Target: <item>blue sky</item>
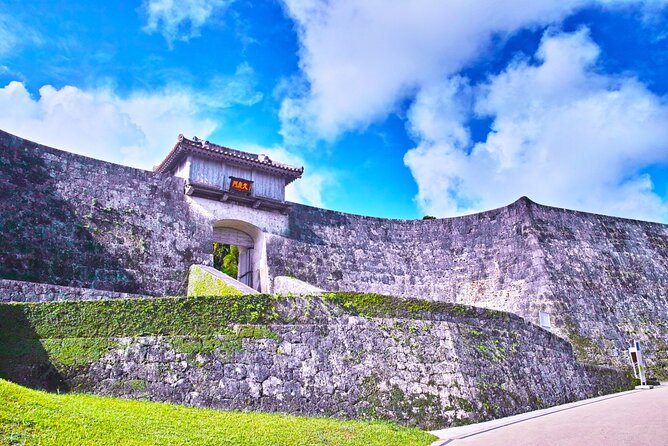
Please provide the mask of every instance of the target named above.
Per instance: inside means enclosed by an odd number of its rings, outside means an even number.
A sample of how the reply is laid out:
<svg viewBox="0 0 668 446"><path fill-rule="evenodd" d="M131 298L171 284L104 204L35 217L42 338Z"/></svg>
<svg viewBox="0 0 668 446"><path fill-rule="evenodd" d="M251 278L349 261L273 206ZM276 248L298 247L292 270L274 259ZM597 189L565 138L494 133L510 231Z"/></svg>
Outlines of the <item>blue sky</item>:
<svg viewBox="0 0 668 446"><path fill-rule="evenodd" d="M60 1L17 2L2 0L0 12L0 128L38 142L114 162L149 169L165 155L181 133L240 149L266 153L275 159L306 166L305 177L292 185L288 196L295 201L353 213L394 218L449 217L503 206L524 195L544 204L641 219L668 222L668 0L526 0L490 1L294 0L253 2L238 0L151 0L118 2Z"/></svg>

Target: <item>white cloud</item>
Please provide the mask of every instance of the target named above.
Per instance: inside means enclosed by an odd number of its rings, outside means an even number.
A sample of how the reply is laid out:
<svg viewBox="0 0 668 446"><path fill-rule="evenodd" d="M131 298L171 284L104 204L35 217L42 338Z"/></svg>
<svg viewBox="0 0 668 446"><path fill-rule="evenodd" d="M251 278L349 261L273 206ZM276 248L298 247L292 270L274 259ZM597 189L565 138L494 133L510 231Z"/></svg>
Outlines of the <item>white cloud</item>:
<svg viewBox="0 0 668 446"><path fill-rule="evenodd" d="M241 150L253 153L264 154L274 161L281 163L299 167L302 166L305 168L302 178L296 180L286 187L286 200L318 207L323 207L324 205L322 194L324 188L334 183L334 174L328 170L309 165L305 161L303 157L281 146L265 147L252 144L241 144L238 148Z"/></svg>
<svg viewBox="0 0 668 446"><path fill-rule="evenodd" d="M121 98L108 89L83 90L70 86L57 89L47 85L39 89L39 98L33 99L22 83L12 82L0 90L0 109L13 111L0 114L0 128L6 131L46 145L105 160L149 169L175 144L178 133L207 137L216 127L215 121L202 116L200 107L187 92L169 91L157 93L137 93L127 98Z"/></svg>
<svg viewBox="0 0 668 446"><path fill-rule="evenodd" d="M222 12L232 2L228 0L149 0L143 4L147 15L147 22L143 29L148 33L159 32L163 35L170 47L175 40L186 41L200 35L200 29L217 14Z"/></svg>
<svg viewBox="0 0 668 446"><path fill-rule="evenodd" d="M263 94L256 90L257 83L254 69L248 63L244 62L237 66L234 76L217 76L209 83L209 87L206 92L200 95L200 102L204 103L211 107L220 108L227 108L236 105L250 106L260 102L263 98Z"/></svg>
<svg viewBox="0 0 668 446"><path fill-rule="evenodd" d="M406 154L405 161L419 185L418 203L425 213L446 216L502 206L525 194L542 203L615 215L662 221L668 216L668 204L653 191L651 179L641 171L652 164L668 164L668 100L652 93L635 78L600 74L595 67L600 49L591 41L586 29L572 34L545 35L536 55L539 65L524 60L517 61L482 85L470 87L465 80L456 78L421 89L409 114L411 127L420 144ZM493 118L492 130L484 142L473 144L465 124L474 110L479 116Z"/></svg>
<svg viewBox="0 0 668 446"><path fill-rule="evenodd" d="M262 99L262 93L255 90L256 83L253 69L247 63L241 63L234 75L215 77L203 91L177 85L171 85L159 91L137 91L125 97L118 96L111 88L101 88L89 90L68 86L59 89L46 85L39 89L39 98L33 98L22 83L15 81L0 89L0 109L12 111L0 114L0 128L9 132L46 145L113 162L148 169L158 162L175 143L179 133L206 138L216 129L221 110L237 105L249 107Z"/></svg>
<svg viewBox="0 0 668 446"><path fill-rule="evenodd" d="M15 81L0 89L0 109L12 111L0 115L0 129L42 144L96 158L150 170L175 144L178 133L207 139L216 128L216 122L208 113L212 111L211 107L224 108L231 104L252 105L257 100L256 93L236 84L211 93L190 91L182 88L169 88L164 91L151 93L135 93L123 99L109 89L83 90L69 85L60 89L47 85L39 89L39 98L33 98L22 83ZM304 176L287 187L286 194L288 200L316 206L323 206L322 191L332 180L332 173L306 165L302 157L281 147L263 147L255 145L240 145L239 149L264 154L281 163L306 167ZM238 72L244 73L248 70L243 66Z"/></svg>
<svg viewBox="0 0 668 446"><path fill-rule="evenodd" d="M481 55L494 36L504 37L521 29L556 23L579 8L590 4L601 4L606 7L644 7L655 10L667 4L666 0L487 0L465 1L421 0L409 2L398 0L338 0L283 0L287 11L297 25L300 43L300 67L309 87L306 93L297 92L284 100L280 113L284 134L288 139L305 140L314 136L331 139L348 130L360 128L388 115L401 99L412 96L419 88L456 73Z"/></svg>

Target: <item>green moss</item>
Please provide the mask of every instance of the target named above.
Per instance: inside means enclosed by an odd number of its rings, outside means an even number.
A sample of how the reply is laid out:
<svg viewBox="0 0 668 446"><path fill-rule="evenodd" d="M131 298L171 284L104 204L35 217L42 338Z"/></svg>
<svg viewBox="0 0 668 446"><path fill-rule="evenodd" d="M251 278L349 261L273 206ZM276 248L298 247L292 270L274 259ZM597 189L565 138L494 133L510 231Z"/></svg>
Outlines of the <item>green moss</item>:
<svg viewBox="0 0 668 446"><path fill-rule="evenodd" d="M493 362L500 362L506 359L507 351L501 342L497 337L501 334L494 330L493 331L484 333L483 331L471 327L461 326L460 332L465 343L470 347L474 349L484 357Z"/></svg>
<svg viewBox="0 0 668 446"><path fill-rule="evenodd" d="M223 280L214 276L198 265L192 265L189 271L187 295L190 296L213 296L236 295L242 295L243 293L236 288L228 284Z"/></svg>
<svg viewBox="0 0 668 446"><path fill-rule="evenodd" d="M235 327L235 335L240 338L265 339L271 339L280 342L284 339L279 335L279 334L264 326L252 325L244 325Z"/></svg>
<svg viewBox="0 0 668 446"><path fill-rule="evenodd" d="M580 334L573 323L569 321L566 321L565 326L565 330L568 338L574 350L574 352L578 361L586 363L594 363L593 357L602 354L601 348L592 340Z"/></svg>
<svg viewBox="0 0 668 446"><path fill-rule="evenodd" d="M270 339L278 342L282 342L282 337L268 328L263 326L243 325L245 326L237 326L233 329L227 329L223 330L224 334L213 336L200 336L168 337L164 339L177 351L193 356L197 354L207 354L212 353L217 350L223 355L230 355L235 352L243 350L243 339Z"/></svg>
<svg viewBox="0 0 668 446"><path fill-rule="evenodd" d="M365 317L398 317L414 319L425 317L429 318L429 314L443 314L453 316L483 318L495 318L507 316L503 312L444 302L437 302L414 299L402 299L385 295L341 292L325 293L321 296L325 301L340 306L348 313Z"/></svg>
<svg viewBox="0 0 668 446"><path fill-rule="evenodd" d="M126 380L125 383L132 389L136 391L142 391L146 390L146 384L145 380L141 379L133 379L129 380Z"/></svg>
<svg viewBox="0 0 668 446"><path fill-rule="evenodd" d="M454 396L452 397L451 398L451 402L458 408L463 411L468 412L468 413L473 412L474 408L472 403L468 400L464 398Z"/></svg>
<svg viewBox="0 0 668 446"><path fill-rule="evenodd" d="M118 345L114 340L106 338L48 338L44 339L24 338L5 338L0 340L0 362L51 363L58 369L85 367L100 359L110 350Z"/></svg>
<svg viewBox="0 0 668 446"><path fill-rule="evenodd" d="M204 354L208 354L218 350L224 354L242 350L242 346L241 339L234 337L220 339L216 337L171 337L166 339L175 350L189 355Z"/></svg>
<svg viewBox="0 0 668 446"><path fill-rule="evenodd" d="M119 344L107 338L64 338L62 339L43 339L42 344L49 357L50 361L56 365L67 367L72 367L87 366L102 358L107 352Z"/></svg>
<svg viewBox="0 0 668 446"><path fill-rule="evenodd" d="M210 335L218 333L233 324L265 324L277 319L274 296L265 295L249 295L245 296L208 296L185 298L160 298L120 299L93 301L0 304L0 338L107 338L149 335Z"/></svg>

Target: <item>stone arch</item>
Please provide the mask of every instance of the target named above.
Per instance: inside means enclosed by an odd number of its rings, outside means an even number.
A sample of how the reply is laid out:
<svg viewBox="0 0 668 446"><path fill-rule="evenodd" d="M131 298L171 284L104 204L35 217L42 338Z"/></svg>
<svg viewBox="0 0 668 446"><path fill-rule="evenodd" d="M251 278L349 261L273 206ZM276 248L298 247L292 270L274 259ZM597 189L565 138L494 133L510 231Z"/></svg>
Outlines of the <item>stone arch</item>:
<svg viewBox="0 0 668 446"><path fill-rule="evenodd" d="M212 242L217 242L231 245L235 245L239 247L239 264L237 280L261 292L269 292L267 263L266 258L266 246L264 234L259 228L245 221L233 219L223 219L216 221L213 225L213 237Z"/></svg>

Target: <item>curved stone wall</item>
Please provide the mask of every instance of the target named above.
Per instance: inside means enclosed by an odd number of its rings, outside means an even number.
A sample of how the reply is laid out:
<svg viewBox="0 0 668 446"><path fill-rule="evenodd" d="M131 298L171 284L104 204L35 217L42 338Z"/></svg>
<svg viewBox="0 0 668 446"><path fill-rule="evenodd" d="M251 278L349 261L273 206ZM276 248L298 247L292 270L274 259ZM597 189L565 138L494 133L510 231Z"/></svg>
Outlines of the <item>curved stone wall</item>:
<svg viewBox="0 0 668 446"><path fill-rule="evenodd" d="M624 349L631 338L642 341L652 374L668 379L668 225L601 216L543 206L524 198L506 207L463 217L423 221L388 220L339 213L295 204L288 215L252 215L252 220L265 232L267 269L261 254L262 283L269 285L275 276L291 276L327 290L353 290L468 304L513 312L536 324L540 310L550 314L554 332L570 340L581 358L593 363L628 367ZM202 203L185 197L178 178L111 164L45 147L0 131L0 242L0 278L150 295L183 294L188 267L193 263L209 264L212 260L212 225L222 219L242 219L257 211L221 203Z"/></svg>
<svg viewBox="0 0 668 446"><path fill-rule="evenodd" d="M22 340L0 335L0 375L31 386L47 385L56 388L222 409L260 410L351 418L387 419L431 429L496 418L628 388L629 382L621 371L579 364L569 343L511 314L460 305L443 304L370 296L337 295L329 297L270 300L243 296L238 317L227 313L226 323L217 323L230 302L206 297L192 309L189 299L158 299L161 311L144 300L0 305L3 326L16 336L34 336ZM126 335L114 338L74 338L100 333L99 327ZM154 325L153 319L168 315L186 324ZM51 313L57 313L67 322L56 328L47 324ZM247 318L272 319L268 324L248 324ZM218 327L204 335L200 330L209 323ZM76 315L85 315L86 325L76 326ZM198 323L187 325L191 312ZM90 311L98 305L102 311Z"/></svg>
<svg viewBox="0 0 668 446"><path fill-rule="evenodd" d="M184 293L188 267L192 264L209 261L211 254L211 225L189 206L183 193L183 179L104 162L42 146L0 131L0 217L0 278L121 292L159 295Z"/></svg>
<svg viewBox="0 0 668 446"><path fill-rule="evenodd" d="M346 214L304 206L294 206L291 215L291 231L287 237L270 236L267 247L270 271L275 275L289 275L329 290L350 290L461 303L509 311L537 324L540 311L550 313L553 331L572 341L581 358L594 363L628 367L625 349L633 338L643 343L651 371L656 377L668 378L668 225L617 218L542 206L524 197L507 207L461 217L433 220L389 220Z"/></svg>

